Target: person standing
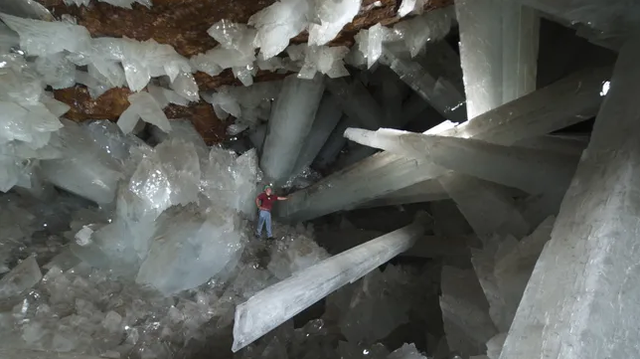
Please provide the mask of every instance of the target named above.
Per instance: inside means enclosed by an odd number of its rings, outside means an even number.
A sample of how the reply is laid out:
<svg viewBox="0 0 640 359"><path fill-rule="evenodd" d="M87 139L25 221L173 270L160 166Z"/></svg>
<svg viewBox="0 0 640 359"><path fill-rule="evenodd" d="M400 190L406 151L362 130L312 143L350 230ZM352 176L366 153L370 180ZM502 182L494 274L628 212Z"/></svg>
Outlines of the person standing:
<svg viewBox="0 0 640 359"><path fill-rule="evenodd" d="M255 201L256 204L259 209L259 214L258 225L256 233L256 237L259 238L261 237L263 226L266 226L267 235L269 240L273 239L271 223L271 212L274 202L281 200L286 200L288 197L281 197L274 195L271 186L264 186L264 191L259 195L257 197Z"/></svg>

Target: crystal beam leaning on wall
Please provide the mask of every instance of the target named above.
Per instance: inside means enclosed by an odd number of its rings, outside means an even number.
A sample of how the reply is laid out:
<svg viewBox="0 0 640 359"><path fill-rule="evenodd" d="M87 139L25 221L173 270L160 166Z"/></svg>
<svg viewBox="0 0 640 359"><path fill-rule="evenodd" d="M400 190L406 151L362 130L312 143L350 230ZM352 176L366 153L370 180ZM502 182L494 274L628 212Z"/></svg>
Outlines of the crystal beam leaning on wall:
<svg viewBox="0 0 640 359"><path fill-rule="evenodd" d="M475 138L498 144L509 145L519 140L549 133L593 117L598 111L601 101L601 90L603 82L609 79L611 72L609 67L580 71L549 86L492 110L450 130L439 134L465 138ZM433 178L433 173L424 171L434 165L428 161L402 157L387 152L377 154L332 175L312 186L289 196L289 201L278 209L277 215L288 220L307 220L347 208L351 208L417 183Z"/></svg>

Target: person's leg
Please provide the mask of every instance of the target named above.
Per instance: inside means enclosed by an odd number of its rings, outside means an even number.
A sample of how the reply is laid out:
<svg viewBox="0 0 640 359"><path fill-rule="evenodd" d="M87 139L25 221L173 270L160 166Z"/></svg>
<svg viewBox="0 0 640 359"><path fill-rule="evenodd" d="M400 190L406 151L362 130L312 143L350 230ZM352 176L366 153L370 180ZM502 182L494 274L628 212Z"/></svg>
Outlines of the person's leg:
<svg viewBox="0 0 640 359"><path fill-rule="evenodd" d="M265 223L265 217L264 215L265 211L260 211L259 214L258 225L256 233L256 236L260 237L262 232L262 229Z"/></svg>
<svg viewBox="0 0 640 359"><path fill-rule="evenodd" d="M268 238L272 238L273 237L272 233L271 220L271 213L265 211L265 221Z"/></svg>

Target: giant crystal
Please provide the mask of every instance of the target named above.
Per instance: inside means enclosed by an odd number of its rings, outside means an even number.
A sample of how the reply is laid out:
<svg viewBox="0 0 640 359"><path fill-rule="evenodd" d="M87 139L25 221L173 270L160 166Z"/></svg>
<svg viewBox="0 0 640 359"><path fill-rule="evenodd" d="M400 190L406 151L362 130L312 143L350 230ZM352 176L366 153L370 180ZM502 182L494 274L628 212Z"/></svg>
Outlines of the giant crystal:
<svg viewBox="0 0 640 359"><path fill-rule="evenodd" d="M539 26L539 20L535 11L508 0L484 0L478 1L456 0L455 6L460 27L460 38L461 59L464 76L468 118L472 118L535 90L536 78Z"/></svg>
<svg viewBox="0 0 640 359"><path fill-rule="evenodd" d="M352 21L355 16L360 12L361 0L347 0L343 1L321 0L316 2L315 16L317 17L309 26L309 45L321 46L326 44L335 38L345 25Z"/></svg>
<svg viewBox="0 0 640 359"><path fill-rule="evenodd" d="M600 91L602 84L610 74L609 67L596 70L591 69L577 73L556 83L493 110L441 134L465 138L471 137L497 143L508 145L525 138L546 134L579 122L596 114L601 100ZM433 166L432 162L410 159L390 153L380 153L364 160L353 166L329 176L313 186L290 196L288 201L279 206L278 215L297 220L310 219L348 207L355 206L381 196L423 181L431 178L424 170L425 166ZM343 193L351 193L348 197Z"/></svg>
<svg viewBox="0 0 640 359"><path fill-rule="evenodd" d="M554 188L566 188L572 176L578 157L534 149L522 148L515 146L502 146L478 140L457 138L449 136L440 136L414 133L389 129L381 129L377 131L370 131L350 128L345 131L345 137L365 145L388 150L396 154L417 158L427 158L435 164L508 186L518 188L533 194L548 191ZM437 176L438 166L431 167L433 176ZM445 173L440 168L440 174Z"/></svg>
<svg viewBox="0 0 640 359"><path fill-rule="evenodd" d="M279 283L263 290L254 295L246 302L236 307L233 352L244 347L337 289L364 276L373 269L411 247L417 238L425 232L426 219L420 216L414 223L330 258L310 267Z"/></svg>
<svg viewBox="0 0 640 359"><path fill-rule="evenodd" d="M612 86L597 117L589 146L584 153L572 183L564 199L549 241L539 258L523 296L500 358L526 358L539 357L541 352L550 357L574 358L619 357L632 357L640 355L640 351L634 340L639 334L635 319L637 315L636 291L639 285L637 259L639 254L635 235L638 231L638 207L634 204L637 196L636 185L640 155L639 143L631 138L638 128L638 104L634 96L640 77L638 39L628 41L620 52L612 79Z"/></svg>
<svg viewBox="0 0 640 359"><path fill-rule="evenodd" d="M311 164L318 154L335 128L342 115L341 109L337 106L335 98L326 92L320 104L314 120L313 125L305 142L301 149L292 174L295 175Z"/></svg>
<svg viewBox="0 0 640 359"><path fill-rule="evenodd" d="M260 51L264 59L269 59L277 55L285 49L289 43L289 40L297 35L307 27L308 23L308 14L310 10L309 2L306 0L280 0L269 6L249 18L248 24L255 27L258 31L253 44L256 47L260 47Z"/></svg>
<svg viewBox="0 0 640 359"><path fill-rule="evenodd" d="M285 79L279 96L272 111L262 156L260 164L267 178L281 184L291 175L300 151L310 130L321 100L324 89L323 78L319 76L312 80L301 80L292 75Z"/></svg>

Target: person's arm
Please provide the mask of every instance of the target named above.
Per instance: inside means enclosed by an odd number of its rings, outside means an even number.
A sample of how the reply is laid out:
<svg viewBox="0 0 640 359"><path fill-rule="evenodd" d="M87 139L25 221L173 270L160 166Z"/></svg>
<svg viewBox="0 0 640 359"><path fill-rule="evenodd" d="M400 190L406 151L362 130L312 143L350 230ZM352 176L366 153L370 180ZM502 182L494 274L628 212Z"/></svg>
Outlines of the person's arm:
<svg viewBox="0 0 640 359"><path fill-rule="evenodd" d="M288 197L277 197L277 200L281 201L286 200L288 200Z"/></svg>
<svg viewBox="0 0 640 359"><path fill-rule="evenodd" d="M260 196L258 196L255 201L256 205L260 210L261 208L261 203Z"/></svg>

